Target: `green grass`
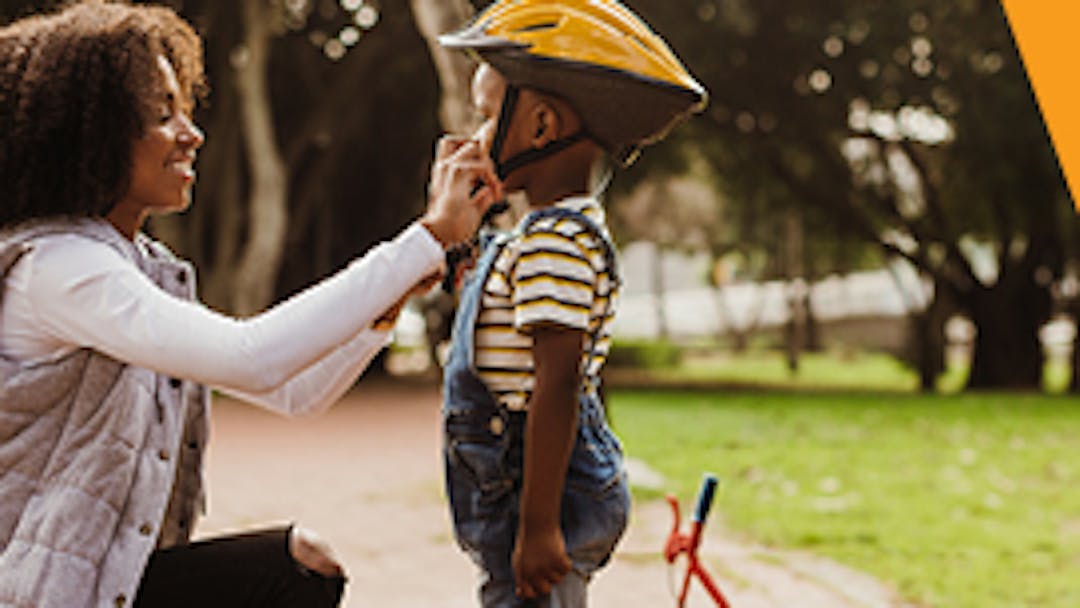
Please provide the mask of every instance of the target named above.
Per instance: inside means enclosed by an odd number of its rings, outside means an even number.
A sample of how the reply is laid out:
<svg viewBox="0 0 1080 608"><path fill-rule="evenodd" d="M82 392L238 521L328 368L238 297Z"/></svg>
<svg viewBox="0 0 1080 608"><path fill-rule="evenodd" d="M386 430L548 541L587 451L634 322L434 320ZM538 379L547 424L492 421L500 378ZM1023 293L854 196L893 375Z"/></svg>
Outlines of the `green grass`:
<svg viewBox="0 0 1080 608"><path fill-rule="evenodd" d="M738 384L761 385L797 389L871 389L889 391L911 391L918 388L918 376L894 357L884 354L860 353L842 357L831 354L808 353L800 357L798 373L792 374L782 353L775 351L757 351L736 355L689 358L678 367L662 373L689 380L708 380Z"/></svg>
<svg viewBox="0 0 1080 608"><path fill-rule="evenodd" d="M1030 395L980 394L954 396L738 393L734 394L616 391L609 397L613 419L630 455L643 459L666 476L685 504L691 502L703 471L717 472L723 483L714 509L731 526L769 544L812 550L873 574L894 585L904 597L924 605L954 608L1009 606L1080 607L1080 409L1077 398Z"/></svg>
<svg viewBox="0 0 1080 608"><path fill-rule="evenodd" d="M889 354L868 352L834 353L805 353L800 356L798 373L793 374L788 367L783 353L775 350L756 350L745 353L735 354L718 351L696 356L687 356L678 366L662 368L649 368L648 374L663 381L707 382L800 390L855 390L901 392L912 392L919 388L918 375L913 369ZM1071 376L1069 362L1053 360L1045 364L1043 389L1052 393L1061 393L1067 389ZM946 370L938 380L937 389L944 393L956 393L963 389L969 370L967 360L950 361Z"/></svg>

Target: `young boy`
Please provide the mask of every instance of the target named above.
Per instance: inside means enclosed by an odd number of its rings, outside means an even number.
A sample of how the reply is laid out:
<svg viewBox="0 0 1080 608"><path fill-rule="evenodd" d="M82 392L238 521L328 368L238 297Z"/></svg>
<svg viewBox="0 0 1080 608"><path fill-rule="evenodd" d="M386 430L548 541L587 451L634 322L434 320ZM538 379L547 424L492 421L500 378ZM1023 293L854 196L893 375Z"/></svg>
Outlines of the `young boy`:
<svg viewBox="0 0 1080 608"><path fill-rule="evenodd" d="M613 244L604 223L604 211L590 191L590 179L605 151L622 165L630 164L641 146L659 139L677 122L705 105L707 95L654 32L615 0L498 0L465 29L439 39L444 46L467 50L482 61L473 81L473 101L485 120L475 137L489 149L506 191L524 191L532 210L511 233L488 239L461 294L444 382L447 490L458 542L482 569L481 604L488 608L523 606L579 607L586 605L586 585L592 574L607 561L625 527L630 503L619 443L607 425L598 393L601 370L608 352L619 281Z"/></svg>

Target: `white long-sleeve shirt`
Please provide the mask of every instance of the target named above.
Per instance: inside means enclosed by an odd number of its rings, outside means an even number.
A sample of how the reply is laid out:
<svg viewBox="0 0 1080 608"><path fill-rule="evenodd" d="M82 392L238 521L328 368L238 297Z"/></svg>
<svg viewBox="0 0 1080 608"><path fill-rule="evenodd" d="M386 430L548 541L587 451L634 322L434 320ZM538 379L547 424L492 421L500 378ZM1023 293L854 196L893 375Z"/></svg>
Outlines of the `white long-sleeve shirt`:
<svg viewBox="0 0 1080 608"><path fill-rule="evenodd" d="M181 300L161 290L115 249L99 241L72 234L49 235L35 240L32 248L9 273L0 309L0 354L28 365L61 357L79 348L91 348L122 361L208 385L283 414L298 415L320 412L339 399L389 339L389 332L370 329L373 321L423 278L440 270L444 258L441 246L425 228L414 224L391 241L380 244L337 274L255 317L239 320L215 312L200 304Z"/></svg>

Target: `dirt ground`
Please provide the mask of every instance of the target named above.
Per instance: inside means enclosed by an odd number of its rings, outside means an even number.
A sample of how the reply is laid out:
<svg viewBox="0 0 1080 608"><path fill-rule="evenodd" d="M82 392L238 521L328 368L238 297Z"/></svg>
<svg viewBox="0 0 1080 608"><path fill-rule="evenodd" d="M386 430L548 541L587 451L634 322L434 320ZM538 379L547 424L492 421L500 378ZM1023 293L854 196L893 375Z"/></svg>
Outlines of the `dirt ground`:
<svg viewBox="0 0 1080 608"><path fill-rule="evenodd" d="M376 382L363 385L323 416L292 421L224 398L215 402L208 466L209 512L199 527L200 536L296 521L326 537L346 567L350 580L343 606L350 608L454 608L475 606L476 573L466 557L454 546L442 491L437 388ZM715 510L701 552L734 607L864 608L901 606L890 589L870 577L808 554L777 551L739 541L722 528L722 505ZM592 607L660 607L676 605L669 589L669 570L660 553L671 523L666 503L635 504L630 530L610 566L600 572L590 589ZM691 595L690 607L713 606L700 591Z"/></svg>

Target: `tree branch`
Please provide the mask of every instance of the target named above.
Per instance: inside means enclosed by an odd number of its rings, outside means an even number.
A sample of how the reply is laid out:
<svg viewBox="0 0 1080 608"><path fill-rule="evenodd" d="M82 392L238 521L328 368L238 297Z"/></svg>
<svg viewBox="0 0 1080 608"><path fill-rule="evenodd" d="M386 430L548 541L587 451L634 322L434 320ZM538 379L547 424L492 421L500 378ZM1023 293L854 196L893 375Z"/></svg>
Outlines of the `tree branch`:
<svg viewBox="0 0 1080 608"><path fill-rule="evenodd" d="M392 31L368 38L364 43L347 54L345 59L339 67L341 74L334 82L332 86L320 96L321 103L307 115L307 119L292 138L284 146L285 163L291 175L296 173L311 145L320 133L328 131L337 132L332 127L344 112L349 111L349 107L369 86L359 74L370 73L376 64L383 59L385 50L401 32L401 24L397 23Z"/></svg>
<svg viewBox="0 0 1080 608"><path fill-rule="evenodd" d="M929 169L924 160L918 155L910 141L904 140L895 143L912 164L919 176L919 187L933 221L937 223L941 237L941 242L946 246L946 255L957 267L965 279L975 284L981 284L969 260L959 248L958 241L959 236L952 226L942 204L940 194L931 177Z"/></svg>

